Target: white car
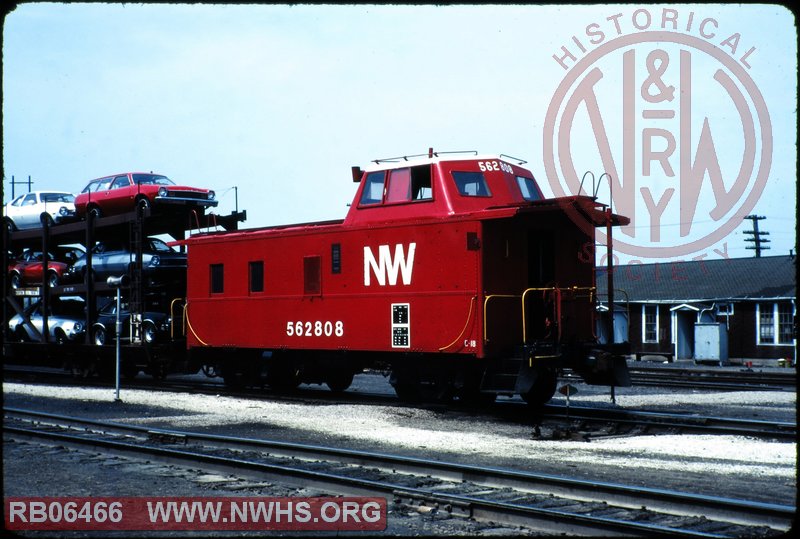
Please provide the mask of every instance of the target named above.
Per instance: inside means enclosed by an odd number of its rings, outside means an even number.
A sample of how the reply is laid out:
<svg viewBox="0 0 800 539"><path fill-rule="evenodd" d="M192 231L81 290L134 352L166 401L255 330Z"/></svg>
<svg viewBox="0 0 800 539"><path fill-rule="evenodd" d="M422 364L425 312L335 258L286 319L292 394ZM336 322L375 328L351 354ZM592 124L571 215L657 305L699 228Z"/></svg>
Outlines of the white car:
<svg viewBox="0 0 800 539"><path fill-rule="evenodd" d="M50 224L55 224L65 222L75 217L74 195L68 192L50 191L36 191L20 195L4 206L4 220L7 227L11 230L37 228L41 227L44 219L48 219Z"/></svg>

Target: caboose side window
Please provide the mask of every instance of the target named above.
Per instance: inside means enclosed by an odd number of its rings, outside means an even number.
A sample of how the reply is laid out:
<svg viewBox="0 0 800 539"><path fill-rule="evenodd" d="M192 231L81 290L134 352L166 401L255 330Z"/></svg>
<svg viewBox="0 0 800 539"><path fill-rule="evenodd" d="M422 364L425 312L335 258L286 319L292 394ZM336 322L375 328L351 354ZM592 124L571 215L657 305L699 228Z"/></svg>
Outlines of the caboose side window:
<svg viewBox="0 0 800 539"><path fill-rule="evenodd" d="M453 171L451 173L459 192L462 196L481 197L490 197L491 193L489 189L484 176L482 172L475 172Z"/></svg>
<svg viewBox="0 0 800 539"><path fill-rule="evenodd" d="M336 274L341 274L341 244L336 243L331 245L331 273Z"/></svg>
<svg viewBox="0 0 800 539"><path fill-rule="evenodd" d="M321 256L308 256L303 258L304 286L304 295L321 295Z"/></svg>
<svg viewBox="0 0 800 539"><path fill-rule="evenodd" d="M264 292L264 261L251 261L249 264L249 291L252 293Z"/></svg>
<svg viewBox="0 0 800 539"><path fill-rule="evenodd" d="M431 177L430 166L426 165L407 168L397 169L389 171L389 175L386 190L386 203L398 203L414 201L430 200L432 198Z"/></svg>
<svg viewBox="0 0 800 539"><path fill-rule="evenodd" d="M384 174L383 170L378 172L373 172L368 174L365 183L364 189L361 196L360 205L380 204L383 200L384 182Z"/></svg>
<svg viewBox="0 0 800 539"><path fill-rule="evenodd" d="M386 199L386 203L406 202L411 200L411 176L409 167L390 171Z"/></svg>
<svg viewBox="0 0 800 539"><path fill-rule="evenodd" d="M431 166L425 165L426 166L411 167L411 196L412 200L429 200L432 198Z"/></svg>
<svg viewBox="0 0 800 539"><path fill-rule="evenodd" d="M522 195L525 200L532 201L540 200L542 198L533 179L520 176L516 176L516 180Z"/></svg>
<svg viewBox="0 0 800 539"><path fill-rule="evenodd" d="M210 264L210 292L213 294L224 293L224 264Z"/></svg>

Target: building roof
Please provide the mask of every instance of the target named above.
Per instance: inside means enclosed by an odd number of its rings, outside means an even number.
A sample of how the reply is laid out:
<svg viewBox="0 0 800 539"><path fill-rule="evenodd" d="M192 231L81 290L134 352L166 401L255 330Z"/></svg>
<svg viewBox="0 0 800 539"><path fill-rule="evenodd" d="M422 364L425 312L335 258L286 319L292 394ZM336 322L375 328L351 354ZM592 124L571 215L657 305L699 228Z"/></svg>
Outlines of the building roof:
<svg viewBox="0 0 800 539"><path fill-rule="evenodd" d="M794 299L796 295L796 261L794 256L781 256L692 261L686 262L668 262L649 264L629 264L615 267L613 276L616 301L675 303L702 301L761 300ZM605 298L607 293L607 268L597 267L597 285L599 297Z"/></svg>

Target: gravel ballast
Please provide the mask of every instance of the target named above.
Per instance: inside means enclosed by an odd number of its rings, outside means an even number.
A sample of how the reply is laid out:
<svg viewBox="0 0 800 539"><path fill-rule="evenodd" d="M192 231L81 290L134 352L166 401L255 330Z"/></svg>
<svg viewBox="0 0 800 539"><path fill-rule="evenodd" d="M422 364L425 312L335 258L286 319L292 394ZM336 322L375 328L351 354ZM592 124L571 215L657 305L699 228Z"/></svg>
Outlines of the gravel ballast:
<svg viewBox="0 0 800 539"><path fill-rule="evenodd" d="M693 492L793 505L796 498L796 443L735 436L672 434L599 438L588 441L536 439L529 424L498 420L487 413L467 413L442 407L429 408L370 404L332 403L318 404L268 399L242 399L229 396L149 391L123 388L121 402L113 402L113 389L4 383L4 405L162 428L292 441L417 456L631 484L689 490ZM38 445L5 442L4 495L130 495L202 495L279 495L295 495L296 490L272 484L251 489L241 479L204 483L196 479L204 473L158 467L144 471L131 464L122 475L120 465L108 466L108 459L63 449L54 453ZM796 400L794 392L757 392L674 393L650 390L639 393L627 387L617 392L616 406L633 409L700 409L726 417L729 404L739 417L747 416L749 408L756 417L793 416ZM515 530L475 523L465 527L464 522L444 524L434 516L410 512L390 526L389 534L510 534ZM571 400L571 404L609 406L609 395L587 391ZM64 460L61 466L47 463Z"/></svg>

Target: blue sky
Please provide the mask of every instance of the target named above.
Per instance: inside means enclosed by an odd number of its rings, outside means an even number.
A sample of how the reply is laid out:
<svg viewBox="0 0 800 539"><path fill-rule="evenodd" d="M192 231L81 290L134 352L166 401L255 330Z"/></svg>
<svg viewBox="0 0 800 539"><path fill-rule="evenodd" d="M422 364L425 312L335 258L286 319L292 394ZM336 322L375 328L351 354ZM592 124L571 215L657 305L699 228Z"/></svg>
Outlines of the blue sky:
<svg viewBox="0 0 800 539"><path fill-rule="evenodd" d="M234 185L238 188L238 208L248 210L247 227L342 218L355 192L349 168L377 158L439 150L475 150L524 158L547 195L552 193L543 162L543 128L548 108L566 72L552 57L577 36L590 48L584 28L595 22L610 37L617 20L623 33L633 34L634 5L424 6L152 5L23 3L5 17L3 39L3 137L4 203L11 197L10 177L35 179L34 187L79 192L90 178L127 170L151 170L171 176L175 182L214 188L220 198L220 214L234 210ZM705 41L719 47L724 36L740 35L737 57L753 46L747 72L762 94L769 111L775 144L768 183L752 212L766 217L760 229L770 231L772 254L786 254L795 244L796 148L796 27L792 13L779 6L761 5L675 6L679 28L698 38L700 20L713 18L715 37ZM741 159L742 149L717 128L717 149L722 166ZM728 257L752 256L743 242L749 220L725 238ZM598 158L590 151L576 157L583 169L600 170ZM723 241L706 248L707 258L718 258ZM698 217L695 230L716 226L712 219ZM664 6L644 5L655 20ZM662 222L679 219L668 208ZM693 90L701 97L705 89L697 84Z"/></svg>

